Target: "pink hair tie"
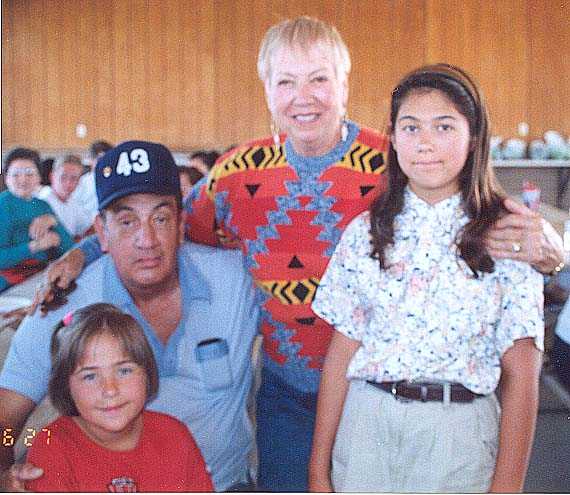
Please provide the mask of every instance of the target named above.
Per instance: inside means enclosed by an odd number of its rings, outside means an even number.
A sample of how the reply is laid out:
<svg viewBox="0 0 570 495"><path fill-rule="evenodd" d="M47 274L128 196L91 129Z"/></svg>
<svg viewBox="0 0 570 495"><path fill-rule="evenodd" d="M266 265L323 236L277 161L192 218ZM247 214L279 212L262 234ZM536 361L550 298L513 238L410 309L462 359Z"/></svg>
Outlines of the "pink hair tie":
<svg viewBox="0 0 570 495"><path fill-rule="evenodd" d="M70 312L66 314L62 320L64 326L69 326L72 322L73 317L73 313L71 310Z"/></svg>

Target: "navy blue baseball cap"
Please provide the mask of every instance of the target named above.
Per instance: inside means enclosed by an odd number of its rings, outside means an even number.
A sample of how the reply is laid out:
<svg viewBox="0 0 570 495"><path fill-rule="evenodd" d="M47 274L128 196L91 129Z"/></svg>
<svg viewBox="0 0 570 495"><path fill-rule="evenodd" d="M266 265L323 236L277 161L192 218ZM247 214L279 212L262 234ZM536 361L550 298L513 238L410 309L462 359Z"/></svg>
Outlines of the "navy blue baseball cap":
<svg viewBox="0 0 570 495"><path fill-rule="evenodd" d="M170 151L163 144L141 141L128 141L120 144L107 152L98 160L95 170L95 179L99 210L103 210L112 202L125 196L138 193L150 193L160 195L175 195L179 206L181 205L181 194L178 168Z"/></svg>

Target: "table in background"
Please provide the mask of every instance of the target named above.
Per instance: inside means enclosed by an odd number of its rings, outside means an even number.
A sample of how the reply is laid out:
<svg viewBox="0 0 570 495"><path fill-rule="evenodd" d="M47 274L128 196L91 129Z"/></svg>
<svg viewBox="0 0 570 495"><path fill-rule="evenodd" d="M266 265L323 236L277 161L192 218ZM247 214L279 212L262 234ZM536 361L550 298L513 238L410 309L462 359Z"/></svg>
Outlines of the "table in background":
<svg viewBox="0 0 570 495"><path fill-rule="evenodd" d="M522 190L522 185L525 180L530 180L536 183L541 189L541 201L567 211L570 206L570 197L568 197L568 182L570 178L570 161L566 160L501 160L492 162L496 175L504 189L511 195L519 195Z"/></svg>

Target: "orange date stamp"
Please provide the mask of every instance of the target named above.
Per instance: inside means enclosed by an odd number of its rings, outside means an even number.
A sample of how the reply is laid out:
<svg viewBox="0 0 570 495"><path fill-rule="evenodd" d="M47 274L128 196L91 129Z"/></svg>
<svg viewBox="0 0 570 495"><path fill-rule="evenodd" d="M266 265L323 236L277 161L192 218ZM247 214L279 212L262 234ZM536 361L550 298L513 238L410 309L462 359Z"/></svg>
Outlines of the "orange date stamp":
<svg viewBox="0 0 570 495"><path fill-rule="evenodd" d="M34 428L27 427L23 432L23 435L21 439L25 447L31 447L33 440L36 436L38 432L46 432L46 445L50 445L51 431L47 428L42 428L41 430L37 430ZM18 438L13 435L13 428L6 428L2 430L2 447L8 448L14 446Z"/></svg>

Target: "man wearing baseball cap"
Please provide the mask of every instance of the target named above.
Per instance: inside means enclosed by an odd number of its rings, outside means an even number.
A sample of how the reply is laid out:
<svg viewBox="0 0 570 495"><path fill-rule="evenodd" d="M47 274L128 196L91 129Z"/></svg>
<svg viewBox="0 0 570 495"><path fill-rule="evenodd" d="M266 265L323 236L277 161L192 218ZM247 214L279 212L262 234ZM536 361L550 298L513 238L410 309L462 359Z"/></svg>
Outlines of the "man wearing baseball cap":
<svg viewBox="0 0 570 495"><path fill-rule="evenodd" d="M108 302L131 314L142 326L156 358L160 379L159 396L148 404L148 408L175 416L189 427L210 469L215 488L219 491L241 488L249 481L247 464L252 442L251 426L246 411L246 402L251 382L251 345L257 329L257 313L251 281L239 252L211 248L188 243L182 244L181 199L178 170L170 151L162 145L143 141L130 141L121 144L104 155L97 163L95 175L99 212L95 225L100 244L108 254L88 267L77 280L77 289L71 293L67 304L42 318L38 313L25 319L14 337L0 377L0 428L11 429L11 436L16 438L30 413L46 394L50 369L50 341L54 326L69 312L96 302ZM15 468L4 474L4 486L12 489L31 467ZM5 471L12 461L10 448L2 448L0 458Z"/></svg>

